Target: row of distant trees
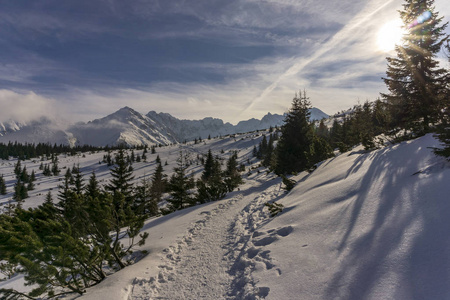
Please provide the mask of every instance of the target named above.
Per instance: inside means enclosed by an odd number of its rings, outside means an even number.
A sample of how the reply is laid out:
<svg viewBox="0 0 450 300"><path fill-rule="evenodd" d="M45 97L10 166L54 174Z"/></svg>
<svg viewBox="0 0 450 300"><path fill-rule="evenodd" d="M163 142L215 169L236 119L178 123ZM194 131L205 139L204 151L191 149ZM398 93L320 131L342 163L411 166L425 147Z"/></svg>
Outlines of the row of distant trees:
<svg viewBox="0 0 450 300"><path fill-rule="evenodd" d="M132 161L122 148L114 158L114 165L111 171L111 180L104 186L100 185L95 173L91 174L89 180L86 184L79 166L67 169L57 195L59 201L55 204L53 196L49 191L43 204L35 208L24 210L21 206L0 215L0 262L0 271L11 276L16 273L24 273L26 283L35 286L30 293L21 293L12 289L0 289L4 299L45 297L57 297L67 293L84 293L86 288L102 281L108 274L121 269L132 263L138 253L134 253L136 246L142 246L148 237L148 233L141 233L144 222L148 217L171 212L201 203L218 200L237 187L242 181L238 168L237 153L233 153L227 162L225 170L222 170L220 159L209 151L204 162L204 170L200 178L196 179L186 173L189 161L184 153L180 153L173 175L168 179L164 172L159 155L156 159L156 167L152 176L141 180L138 184L133 184L134 179ZM28 172L18 162L15 169L18 180L30 180L21 177ZM169 204L160 211L158 205L164 199Z"/></svg>

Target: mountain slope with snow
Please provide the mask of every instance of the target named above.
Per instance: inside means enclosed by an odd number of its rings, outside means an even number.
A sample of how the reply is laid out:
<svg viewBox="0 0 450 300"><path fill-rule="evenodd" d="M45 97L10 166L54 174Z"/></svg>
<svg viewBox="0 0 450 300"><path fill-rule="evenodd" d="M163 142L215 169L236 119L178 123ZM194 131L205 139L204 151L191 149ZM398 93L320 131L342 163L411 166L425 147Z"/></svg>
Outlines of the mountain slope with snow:
<svg viewBox="0 0 450 300"><path fill-rule="evenodd" d="M450 203L447 198L450 193L450 163L435 156L430 148L440 144L431 134L367 153L359 147L323 162L311 174L304 172L292 178L298 182L292 191L285 193L279 178L257 166L251 156L253 145L258 145L261 134L249 134L232 138L213 139L201 143L157 148L159 156L170 163L164 169L170 172L181 148L190 153L193 158L212 149L213 153L227 158L231 150L239 150L239 160L247 165L244 175L245 184L222 200L186 209L147 221L143 229L150 235L142 249L150 253L140 261L110 276L98 285L89 289L80 299L340 299L450 299L450 238ZM70 166L78 161L85 175L95 169L101 182L105 183L109 179L106 165L98 163L103 153L93 153L86 156L60 158L60 166ZM59 184L58 178L42 178L38 173L37 193L45 194L46 190ZM148 163L141 162L134 165L138 180L152 171L155 165L153 156ZM2 162L0 173L4 173L11 192L13 161ZM265 202L275 202L285 205L282 213L271 219ZM199 175L203 167L194 163L188 172ZM20 277L0 285L4 287L20 284ZM38 168L39 162L24 162L29 170ZM25 207L40 202L26 200Z"/></svg>
<svg viewBox="0 0 450 300"><path fill-rule="evenodd" d="M63 126L45 118L28 124L10 121L0 124L0 142L6 143L10 141L59 144L104 146L109 145L125 144L130 146L162 144L166 145L179 142L190 141L200 138L204 139L210 137L222 136L230 134L242 133L265 129L282 125L286 116L269 113L260 120L252 119L240 122L236 125L225 123L220 119L208 117L200 120L181 120L166 113L158 113L151 111L144 115L128 107L124 107L108 116L85 123L79 123L69 126ZM327 115L317 108L311 108L311 120L320 119Z"/></svg>
<svg viewBox="0 0 450 300"><path fill-rule="evenodd" d="M77 140L77 144L83 145L86 144L96 146L101 146L123 144L136 146L137 145L169 144L177 141L169 132L164 134L160 132L153 121L128 107L124 107L116 112L103 118L94 120L85 124L78 124L73 126L68 129L74 136Z"/></svg>
<svg viewBox="0 0 450 300"><path fill-rule="evenodd" d="M150 244L145 248L151 253L145 259L122 274L116 273L97 287L91 289L83 299L92 299L122 295L119 299L151 299L160 297L174 299L422 299L450 299L450 241L447 236L450 229L450 204L448 200L450 176L450 163L435 157L429 148L439 144L430 134L421 138L368 153L359 148L323 162L312 174L302 173L295 178L299 182L287 196L281 189L280 180L269 174L255 172L245 178L246 184L222 201L193 208L151 221L145 228L157 245ZM283 213L271 219L264 204L275 201L284 205Z"/></svg>
<svg viewBox="0 0 450 300"><path fill-rule="evenodd" d="M33 143L37 144L39 143L64 144L73 145L74 141L73 135L70 132L60 129L66 126L61 126L60 122L52 121L45 117L43 117L38 120L27 122L22 122L8 121L0 124L0 143L16 142L23 143Z"/></svg>

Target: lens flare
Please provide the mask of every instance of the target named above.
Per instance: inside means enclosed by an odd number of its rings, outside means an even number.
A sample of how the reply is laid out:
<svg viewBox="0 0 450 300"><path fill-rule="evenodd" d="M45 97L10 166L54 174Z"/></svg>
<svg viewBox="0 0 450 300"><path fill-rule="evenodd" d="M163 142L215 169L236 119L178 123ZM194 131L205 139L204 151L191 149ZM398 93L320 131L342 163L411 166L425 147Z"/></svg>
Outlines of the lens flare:
<svg viewBox="0 0 450 300"><path fill-rule="evenodd" d="M430 11L426 11L422 13L418 18L408 25L408 28L412 28L418 25L423 23L428 20L432 17L432 13Z"/></svg>

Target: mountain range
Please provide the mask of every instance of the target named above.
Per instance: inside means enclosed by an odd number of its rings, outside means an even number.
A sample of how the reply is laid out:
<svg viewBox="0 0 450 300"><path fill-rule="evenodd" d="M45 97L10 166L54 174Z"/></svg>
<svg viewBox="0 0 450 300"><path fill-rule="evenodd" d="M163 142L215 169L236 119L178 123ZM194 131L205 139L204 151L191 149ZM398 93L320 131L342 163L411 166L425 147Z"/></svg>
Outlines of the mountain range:
<svg viewBox="0 0 450 300"><path fill-rule="evenodd" d="M69 126L63 126L57 122L45 117L31 122L21 122L10 120L0 124L0 142L5 143L9 142L32 143L50 143L74 145L82 145L86 144L97 146L124 144L131 146L143 145L168 144L216 136L254 131L282 125L284 121L285 115L273 114L269 113L260 120L254 118L240 122L236 125L225 123L220 119L208 117L200 120L181 120L167 113L159 113L152 111L144 115L127 106L105 117L85 123L79 122ZM311 108L311 120L319 120L329 116L317 108Z"/></svg>

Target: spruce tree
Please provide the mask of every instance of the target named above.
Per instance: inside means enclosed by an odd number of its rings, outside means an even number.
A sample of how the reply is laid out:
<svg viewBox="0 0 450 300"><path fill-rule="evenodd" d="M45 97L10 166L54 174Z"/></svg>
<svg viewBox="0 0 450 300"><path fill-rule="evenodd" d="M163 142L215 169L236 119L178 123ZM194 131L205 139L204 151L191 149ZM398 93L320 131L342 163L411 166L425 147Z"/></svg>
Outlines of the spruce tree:
<svg viewBox="0 0 450 300"><path fill-rule="evenodd" d="M443 96L444 102L444 108L441 110L440 115L441 123L438 128L437 133L438 131L438 138L442 144L441 147L435 150L436 154L446 157L450 160L450 67L447 73L447 83L446 92ZM450 64L450 41L448 41L446 46L448 59Z"/></svg>
<svg viewBox="0 0 450 300"><path fill-rule="evenodd" d="M49 203L47 204L53 203L53 197L51 192L50 189L46 195L44 203Z"/></svg>
<svg viewBox="0 0 450 300"><path fill-rule="evenodd" d="M22 171L21 162L22 161L18 160L14 167L14 172L17 178L18 177L19 177Z"/></svg>
<svg viewBox="0 0 450 300"><path fill-rule="evenodd" d="M30 179L26 166L24 166L19 176L20 180L25 183L29 181Z"/></svg>
<svg viewBox="0 0 450 300"><path fill-rule="evenodd" d="M118 153L115 158L116 165L111 171L111 175L112 179L111 179L109 184L105 187L107 191L114 192L112 193L119 192L125 196L127 202L130 202L132 197L132 186L133 186L131 182L134 178L133 173L133 169L130 163L127 162L123 149L120 149Z"/></svg>
<svg viewBox="0 0 450 300"><path fill-rule="evenodd" d="M227 187L223 177L223 173L221 167L218 157L214 158L210 150L209 149L203 172L200 179L196 183L197 188L196 201L200 203L204 203L208 201L215 201L220 199L225 196L227 191Z"/></svg>
<svg viewBox="0 0 450 300"><path fill-rule="evenodd" d="M98 197L101 191L100 190L99 182L98 181L94 170L92 173L89 179L88 183L85 188L85 193L87 197L91 197L93 199Z"/></svg>
<svg viewBox="0 0 450 300"><path fill-rule="evenodd" d="M162 172L164 171L160 160L156 167L155 171L152 176L151 181L151 186L150 190L152 199L157 203L158 203L162 200L162 196L166 189L167 182L166 175Z"/></svg>
<svg viewBox="0 0 450 300"><path fill-rule="evenodd" d="M225 181L228 191L229 192L233 191L238 185L242 183L242 179L238 170L238 166L237 159L238 157L237 152L233 152L233 153L227 162L225 173L226 178Z"/></svg>
<svg viewBox="0 0 450 300"><path fill-rule="evenodd" d="M191 195L189 190L193 188L189 179L186 173L187 167L186 156L185 158L183 154L180 150L179 158L177 160L177 167L174 168L174 173L170 179L168 186L170 197L166 200L169 202L168 213L176 210L182 209L191 205L193 201L192 195Z"/></svg>
<svg viewBox="0 0 450 300"><path fill-rule="evenodd" d="M135 204L136 208L135 209L138 213L146 216L146 217L150 216L154 216L158 214L158 209L157 200L152 197L152 189L151 180L144 176L140 183L136 188L136 196L135 194L136 199Z"/></svg>
<svg viewBox="0 0 450 300"><path fill-rule="evenodd" d="M207 181L214 175L214 170L215 160L212 154L211 148L210 150L209 148L208 153L205 162L204 166L204 170L201 176L202 180Z"/></svg>
<svg viewBox="0 0 450 300"><path fill-rule="evenodd" d="M436 123L440 110L445 108L442 97L445 93L445 87L447 79L445 70L439 67L439 63L436 57L443 44L448 38L444 31L449 23L442 24L442 19L434 9L434 0L405 0L400 16L407 32L404 36L402 44L395 47L397 57L388 57L387 77L383 78L390 92L382 95L390 106L390 110L395 121L394 125L421 133L429 131L429 125Z"/></svg>
<svg viewBox="0 0 450 300"><path fill-rule="evenodd" d="M36 181L36 175L34 170L32 170L32 172L30 176L30 182L32 182Z"/></svg>
<svg viewBox="0 0 450 300"><path fill-rule="evenodd" d="M79 166L75 167L74 167L72 171L73 183L75 192L79 195L81 195L84 189L84 181L83 176L80 170Z"/></svg>
<svg viewBox="0 0 450 300"><path fill-rule="evenodd" d="M28 198L28 191L26 186L19 178L16 183L14 187L14 189L13 200L17 201L20 204L24 199Z"/></svg>
<svg viewBox="0 0 450 300"><path fill-rule="evenodd" d="M288 174L294 172L299 172L305 170L308 166L308 158L311 144L313 140L313 130L309 121L311 106L305 91L302 94L301 90L299 96L295 95L293 99L291 110L286 114L285 122L281 129L282 134L278 142L276 150L277 160L277 164L275 170L276 174Z"/></svg>
<svg viewBox="0 0 450 300"><path fill-rule="evenodd" d="M5 195L7 194L7 190L6 183L4 179L3 175L1 175L0 180L0 195Z"/></svg>

